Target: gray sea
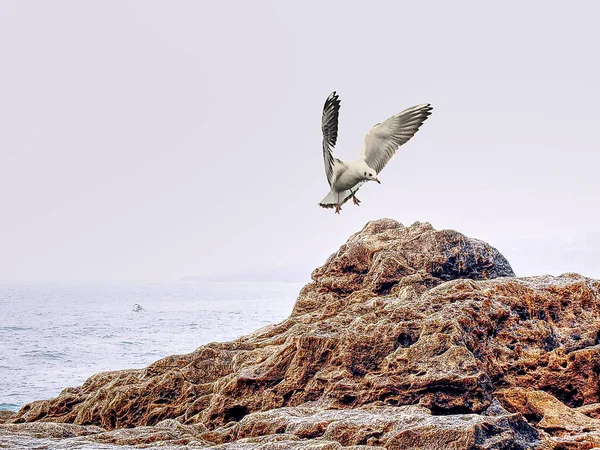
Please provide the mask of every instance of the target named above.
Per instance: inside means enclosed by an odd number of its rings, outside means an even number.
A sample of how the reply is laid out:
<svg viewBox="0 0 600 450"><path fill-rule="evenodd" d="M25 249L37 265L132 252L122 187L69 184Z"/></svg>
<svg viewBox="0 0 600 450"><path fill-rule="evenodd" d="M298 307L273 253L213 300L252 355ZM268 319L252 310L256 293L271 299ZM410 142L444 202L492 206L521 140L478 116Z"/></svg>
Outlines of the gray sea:
<svg viewBox="0 0 600 450"><path fill-rule="evenodd" d="M303 283L225 282L173 282L146 284L21 283L0 284L0 409L16 410L30 401L55 397L63 388L80 385L90 376L101 371L131 368L141 368L165 356L191 352L201 345L215 341L227 341L271 323L279 322L290 314Z"/></svg>

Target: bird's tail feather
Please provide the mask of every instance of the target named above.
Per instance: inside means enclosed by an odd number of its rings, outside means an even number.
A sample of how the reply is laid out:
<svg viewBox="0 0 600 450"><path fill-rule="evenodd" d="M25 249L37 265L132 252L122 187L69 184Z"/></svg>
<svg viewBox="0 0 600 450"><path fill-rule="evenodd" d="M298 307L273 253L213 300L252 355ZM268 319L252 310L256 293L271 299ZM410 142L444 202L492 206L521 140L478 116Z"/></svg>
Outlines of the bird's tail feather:
<svg viewBox="0 0 600 450"><path fill-rule="evenodd" d="M334 208L338 201L338 193L332 190L317 204L324 208ZM346 202L346 201L352 197L352 190L346 190L339 193L340 206Z"/></svg>

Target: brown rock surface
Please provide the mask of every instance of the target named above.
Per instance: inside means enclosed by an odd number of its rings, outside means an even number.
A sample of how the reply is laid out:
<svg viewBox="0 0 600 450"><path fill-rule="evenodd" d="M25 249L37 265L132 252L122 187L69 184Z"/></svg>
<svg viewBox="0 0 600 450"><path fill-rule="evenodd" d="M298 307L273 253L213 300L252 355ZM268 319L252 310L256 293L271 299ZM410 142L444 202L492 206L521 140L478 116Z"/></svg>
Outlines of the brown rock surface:
<svg viewBox="0 0 600 450"><path fill-rule="evenodd" d="M407 228L389 218L367 224L312 274L313 282L303 288L289 319L228 343L211 343L189 354L165 358L144 369L100 373L88 379L82 387L65 389L57 398L25 405L12 422L48 421L100 426L110 431L97 434L114 443L149 443L159 441L222 448L335 448L368 445L407 449L518 449L539 448L588 449L597 444L597 405L600 401L600 282L574 274L516 279L507 261L497 250L483 242L450 230L435 231L429 224L417 223ZM173 429L161 431L156 425L166 419L177 419L166 423Z"/></svg>
<svg viewBox="0 0 600 450"><path fill-rule="evenodd" d="M99 426L81 426L73 424L54 423L36 422L38 423L14 424L4 424L0 429L0 433L11 433L28 435L32 437L47 438L69 438L95 434L106 431Z"/></svg>
<svg viewBox="0 0 600 450"><path fill-rule="evenodd" d="M13 411L7 410L0 410L0 424L7 422L15 416L15 414Z"/></svg>

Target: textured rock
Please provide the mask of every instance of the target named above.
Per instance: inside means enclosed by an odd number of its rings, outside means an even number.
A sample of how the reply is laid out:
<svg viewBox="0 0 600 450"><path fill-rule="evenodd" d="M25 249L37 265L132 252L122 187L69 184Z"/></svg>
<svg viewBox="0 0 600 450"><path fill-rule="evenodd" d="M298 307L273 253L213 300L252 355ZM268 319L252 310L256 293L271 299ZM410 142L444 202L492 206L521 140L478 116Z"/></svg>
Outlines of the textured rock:
<svg viewBox="0 0 600 450"><path fill-rule="evenodd" d="M103 433L107 443L148 443L160 441L232 448L336 448L374 444L388 448L479 448L500 449L550 448L589 449L594 445L600 400L600 282L574 274L516 279L507 261L497 250L483 242L450 230L435 231L429 224L417 223L408 228L388 218L367 224L312 274L313 282L303 288L290 318L228 343L212 343L186 355L167 357L142 370L126 370L96 374L81 387L65 389L56 399L35 402L23 408L12 422L48 421L98 425L110 431ZM155 426L164 419L177 419L168 431ZM124 433L122 427L139 427Z"/></svg>
<svg viewBox="0 0 600 450"><path fill-rule="evenodd" d="M13 411L7 410L0 410L0 424L7 422L15 416L15 414Z"/></svg>
<svg viewBox="0 0 600 450"><path fill-rule="evenodd" d="M489 449L508 448L529 449L542 448L542 435L534 428L530 426L520 414L504 414L497 416L470 414L435 416L426 408L417 406L373 406L343 410L322 410L315 404L296 407L287 407L248 415L232 427L222 427L208 433L202 426L186 426L172 420L163 421L155 426L144 426L106 431L98 427L82 426L70 424L40 423L0 426L0 445L3 432L12 431L25 436L76 438L70 440L74 447L87 441L105 444L132 445L185 445L202 448L239 450L244 449L287 449L291 448L306 449L422 449L440 450L455 449ZM49 432L47 436L43 434L44 429ZM214 444L220 441L224 444Z"/></svg>
<svg viewBox="0 0 600 450"><path fill-rule="evenodd" d="M575 409L570 408L546 392L517 387L495 392L496 394L509 409L519 412L538 428L548 432L553 438L553 442L559 447L589 448L600 444L600 420L588 417Z"/></svg>
<svg viewBox="0 0 600 450"><path fill-rule="evenodd" d="M570 408L551 395L543 391L537 391L517 387L499 391L495 393L509 409L517 411L521 413L538 427L550 432L573 432L596 431L600 431L600 420L589 417L574 409Z"/></svg>
<svg viewBox="0 0 600 450"><path fill-rule="evenodd" d="M201 424L194 425L190 426L184 425L177 421L172 419L168 419L158 423L154 426L141 426L133 428L122 428L109 431L104 431L88 438L96 442L123 445L140 445L167 442L172 445L186 445L192 443L199 445L210 445L210 442L203 442L199 436L208 430Z"/></svg>
<svg viewBox="0 0 600 450"><path fill-rule="evenodd" d="M307 407L284 408L248 415L220 437L230 441L235 441L241 437L253 437L281 433L303 439L315 439L339 443L342 447L365 445L391 449L424 448L432 449L493 448L493 445L519 445L523 448L534 448L541 443L541 437L535 429L528 425L521 415L483 416L477 414L433 416L428 409L417 406L374 406L343 410L319 410L317 406Z"/></svg>
<svg viewBox="0 0 600 450"><path fill-rule="evenodd" d="M0 427L0 433L5 434L11 433L18 434L22 434L34 437L47 438L69 438L94 434L106 431L100 427L94 426L81 426L73 424L53 423L45 423L39 422L37 423L17 424L5 424Z"/></svg>

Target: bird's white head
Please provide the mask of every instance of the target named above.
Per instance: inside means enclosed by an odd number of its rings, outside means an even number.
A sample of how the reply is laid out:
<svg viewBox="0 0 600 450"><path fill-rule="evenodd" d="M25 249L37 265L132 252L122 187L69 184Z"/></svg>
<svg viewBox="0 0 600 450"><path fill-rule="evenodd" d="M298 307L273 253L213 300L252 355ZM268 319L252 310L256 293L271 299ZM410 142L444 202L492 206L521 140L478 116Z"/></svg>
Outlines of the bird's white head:
<svg viewBox="0 0 600 450"><path fill-rule="evenodd" d="M364 181L375 181L380 184L381 184L380 180L378 179L376 171L371 168L366 164L364 164L363 172L362 172L361 176Z"/></svg>

